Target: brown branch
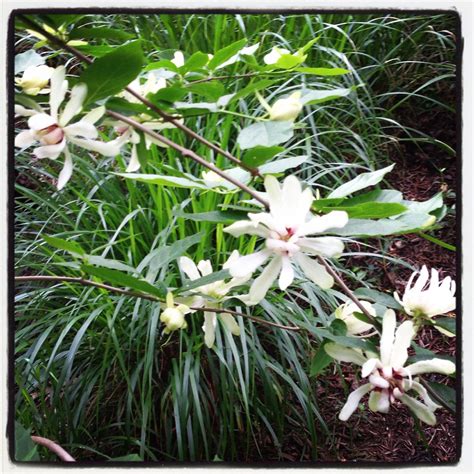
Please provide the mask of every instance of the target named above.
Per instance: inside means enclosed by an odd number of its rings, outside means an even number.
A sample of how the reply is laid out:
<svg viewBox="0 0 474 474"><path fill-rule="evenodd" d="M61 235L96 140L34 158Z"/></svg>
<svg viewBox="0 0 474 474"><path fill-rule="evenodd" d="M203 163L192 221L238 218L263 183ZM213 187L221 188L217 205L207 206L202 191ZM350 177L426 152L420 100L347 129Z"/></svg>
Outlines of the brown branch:
<svg viewBox="0 0 474 474"><path fill-rule="evenodd" d="M354 294L347 286L337 272L325 261L323 257L319 256L318 257L319 262L324 266L327 271L334 279L346 294L356 305L361 311L371 322L376 328L380 328L380 324L367 310L361 303L360 301Z"/></svg>
<svg viewBox="0 0 474 474"><path fill-rule="evenodd" d="M267 201L258 195L256 191L232 177L228 175L214 165L198 155L193 151L178 144L160 134L155 131L149 129L135 120L116 112L108 110L106 113L110 116L115 118L120 121L128 124L136 129L141 131L149 136L158 140L181 153L182 155L191 159L214 172L250 195L255 199L261 203L268 209L269 205Z"/></svg>
<svg viewBox="0 0 474 474"><path fill-rule="evenodd" d="M249 172L253 176L258 176L262 178L262 176L258 169L247 165L227 151L214 144L195 132L175 118L162 110L150 101L142 96L130 87L126 87L125 90L136 98L166 121L171 123L176 127L180 129L189 136L202 143L216 152L224 156L237 165ZM48 32L31 20L23 15L17 17L40 33L53 43L54 43L88 64L92 64L93 60L75 48Z"/></svg>
<svg viewBox="0 0 474 474"><path fill-rule="evenodd" d="M41 437L37 436L31 436L31 440L35 443L45 447L49 450L56 454L62 461L69 462L77 462L66 450L64 450L61 446L54 442L46 438Z"/></svg>
<svg viewBox="0 0 474 474"><path fill-rule="evenodd" d="M63 282L77 283L86 286L90 286L133 297L140 298L155 302L164 303L164 300L149 294L127 290L109 285L78 277L34 275L32 276L15 276L15 282L36 281ZM205 311L217 313L226 313L247 318L261 324L291 331L298 331L302 328L295 326L286 326L233 310L222 308L200 307L190 306L190 309L197 311Z"/></svg>

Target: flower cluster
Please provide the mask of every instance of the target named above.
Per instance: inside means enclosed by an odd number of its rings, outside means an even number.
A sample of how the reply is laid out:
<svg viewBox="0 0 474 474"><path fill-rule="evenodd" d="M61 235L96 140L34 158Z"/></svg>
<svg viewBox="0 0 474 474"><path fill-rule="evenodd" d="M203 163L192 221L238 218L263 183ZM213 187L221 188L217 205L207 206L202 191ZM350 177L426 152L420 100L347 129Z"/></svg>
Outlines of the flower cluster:
<svg viewBox="0 0 474 474"><path fill-rule="evenodd" d="M235 222L223 230L235 237L239 237L245 234L258 236L264 238L266 248L239 258L228 267L232 276L239 277L249 273L254 273L256 269L270 259L270 262L251 286L246 304L257 304L263 299L274 281L278 278L279 289L284 290L293 282L295 275L295 267L299 268L308 278L323 289L329 289L335 282L324 266L309 256L336 257L342 253L344 245L341 239L329 236L310 237L332 229L344 227L349 219L345 211L333 211L323 216L314 215L310 212L314 197L309 187L303 190L297 177L289 175L281 187L275 177L269 175L265 179L266 196L269 202L269 212L248 213L249 220Z"/></svg>

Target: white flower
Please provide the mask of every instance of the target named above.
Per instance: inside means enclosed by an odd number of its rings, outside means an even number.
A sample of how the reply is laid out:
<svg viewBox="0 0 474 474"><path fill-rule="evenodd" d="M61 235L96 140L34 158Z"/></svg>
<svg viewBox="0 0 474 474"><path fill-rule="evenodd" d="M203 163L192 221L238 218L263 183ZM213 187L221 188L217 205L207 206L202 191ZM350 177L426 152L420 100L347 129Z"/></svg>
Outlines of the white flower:
<svg viewBox="0 0 474 474"><path fill-rule="evenodd" d="M291 54L289 50L283 48L273 47L271 51L271 52L266 55L265 55L263 59L266 64L274 64L280 59L282 55L289 54Z"/></svg>
<svg viewBox="0 0 474 474"><path fill-rule="evenodd" d="M456 287L455 281L448 277L444 278L440 283L438 270L431 269L431 280L427 267L423 266L420 272L414 272L410 277L408 281L402 298L399 297L398 293L394 293L395 299L401 304L408 315L418 318L426 318L430 319L435 316L444 314L454 310L456 307L455 293ZM455 336L452 333L436 325L434 320L436 329L449 336ZM417 280L412 287L414 278L419 275Z"/></svg>
<svg viewBox="0 0 474 474"><path fill-rule="evenodd" d="M261 43L256 43L256 44L246 47L242 48L239 52L223 63L219 65L216 69L217 70L228 66L233 64L238 61L242 60L242 56L246 56L245 55L249 56L254 54L258 48L260 44Z"/></svg>
<svg viewBox="0 0 474 474"><path fill-rule="evenodd" d="M241 277L233 278L227 283L223 280L204 285L192 290L192 293L203 295L219 305L219 303L227 299L227 295L230 290L247 282L250 278L252 274L248 274ZM197 266L190 258L184 256L179 259L179 267L191 280L195 280L213 273L213 269L209 260L203 260L199 261ZM205 334L205 342L208 347L212 347L215 340L215 329L217 322L217 316L215 312L204 311L204 324L202 328ZM240 333L240 329L232 315L227 313L220 313L219 316L226 328L233 334L238 336ZM239 258L239 252L234 250L227 261L223 264L223 269L227 269L234 262ZM198 296L192 300L192 306L205 306L206 299Z"/></svg>
<svg viewBox="0 0 474 474"><path fill-rule="evenodd" d="M145 83L141 84L140 82L140 78L137 78L127 86L145 98L148 94L157 92L161 89L166 88L167 84L165 78L158 78L151 72L149 72L146 77ZM124 97L128 102L135 103L141 103L141 101L132 94L125 90L118 96Z"/></svg>
<svg viewBox="0 0 474 474"><path fill-rule="evenodd" d="M185 64L184 57L183 53L180 51L176 51L172 60L171 61L175 66L179 68L183 66Z"/></svg>
<svg viewBox="0 0 474 474"><path fill-rule="evenodd" d="M333 211L323 216L313 216L310 211L314 198L309 188L302 191L300 182L296 177L290 175L284 180L282 188L274 176L265 177L265 185L270 211L259 213L248 213L250 221L238 221L223 230L236 237L247 234L265 238L266 249L239 258L229 266L231 275L237 277L253 272L271 257L270 262L250 287L248 304L255 304L262 300L274 281L279 276L279 289L284 290L294 281L294 270L293 266L295 262L309 279L324 289L330 288L334 282L332 277L322 265L307 255L335 257L341 254L344 246L340 239L328 236L318 237L308 237L308 236L321 233L331 228L340 228L345 226L349 217L345 211Z"/></svg>
<svg viewBox="0 0 474 474"><path fill-rule="evenodd" d="M98 135L97 129L93 124L104 112L105 108L95 109L78 121L72 124L69 122L80 112L87 93L87 88L85 84L78 84L72 88L69 100L60 114L59 109L65 98L68 87L68 82L65 78L65 68L61 66L56 68L51 77L50 106L50 114L45 113L42 109L37 110L27 109L21 106L15 106L15 112L20 115L29 116L28 125L30 129L20 132L15 139L15 147L26 148L36 143L42 145L33 150L36 158L44 158L57 159L63 152L65 156L64 166L58 178L57 188L62 189L72 175L73 165L71 155L67 145L71 143L106 156L113 156L117 155L123 142L118 140L111 141L106 143L101 141L94 140Z"/></svg>
<svg viewBox="0 0 474 474"><path fill-rule="evenodd" d="M407 350L415 334L412 321L404 321L395 332L396 320L395 312L389 308L384 315L382 333L380 340L380 355L376 355L347 347L334 343L327 343L324 347L326 352L332 357L341 362L350 362L362 366L361 374L362 378L368 377L369 382L361 386L350 394L346 403L339 414L339 419L346 422L357 408L360 401L364 395L370 392L369 403L370 410L384 413L388 413L391 404L398 400L403 403L421 420L429 425L433 425L437 422L433 411L440 407L430 398L425 388L413 377L420 374L429 373L439 373L447 375L455 373L455 365L450 361L436 358L417 362L404 367L408 357ZM413 391L421 397L422 401L405 394L409 391Z"/></svg>
<svg viewBox="0 0 474 474"><path fill-rule="evenodd" d="M45 65L40 65L38 66L32 66L25 69L21 78L19 79L15 79L16 84L23 89L23 92L29 95L35 95L47 92L45 88L50 80L51 76L55 69Z"/></svg>
<svg viewBox="0 0 474 474"><path fill-rule="evenodd" d="M175 307L173 295L170 291L167 295L166 302L167 306L165 310L161 313L160 319L165 325L164 333L168 334L173 331L186 328L187 324L185 320L185 314L189 313L190 311L189 307L183 304L181 304Z"/></svg>
<svg viewBox="0 0 474 474"><path fill-rule="evenodd" d="M338 307L335 311L335 316L345 322L347 329L347 335L358 335L366 332L373 329L373 325L360 320L353 314L356 312L361 312L360 308L356 304L352 302L348 302ZM376 312L372 304L366 301L359 301L362 305L372 316L376 316Z"/></svg>
<svg viewBox="0 0 474 474"><path fill-rule="evenodd" d="M303 108L303 104L300 100L301 96L301 92L297 91L292 94L288 97L283 99L279 99L270 107L269 112L271 120L282 121L294 121L297 117Z"/></svg>

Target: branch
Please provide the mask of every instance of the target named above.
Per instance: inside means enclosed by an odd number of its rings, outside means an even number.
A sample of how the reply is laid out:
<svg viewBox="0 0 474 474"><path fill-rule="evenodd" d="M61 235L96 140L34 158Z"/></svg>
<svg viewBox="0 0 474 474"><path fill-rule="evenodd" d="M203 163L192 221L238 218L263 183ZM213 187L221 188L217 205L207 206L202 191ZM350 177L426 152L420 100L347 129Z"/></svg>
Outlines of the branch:
<svg viewBox="0 0 474 474"><path fill-rule="evenodd" d="M354 294L347 286L337 272L325 261L323 257L319 256L318 257L319 262L324 266L327 271L334 279L346 294L356 305L361 311L371 322L376 328L380 328L380 324L367 310L361 303L360 301Z"/></svg>
<svg viewBox="0 0 474 474"><path fill-rule="evenodd" d="M451 408L431 387L428 382L421 377L419 377L420 382L425 388L430 395L444 407L451 413L455 415L456 411Z"/></svg>
<svg viewBox="0 0 474 474"><path fill-rule="evenodd" d="M65 450L61 446L54 442L46 438L41 437L37 436L31 436L31 440L37 444L45 447L57 455L62 461L69 462L75 462L76 460Z"/></svg>
<svg viewBox="0 0 474 474"><path fill-rule="evenodd" d="M258 195L256 191L225 173L214 165L198 155L193 151L178 144L160 134L155 131L149 129L135 120L116 112L108 110L106 113L110 116L115 118L120 121L128 124L138 130L160 141L179 152L184 156L190 158L205 167L209 169L247 193L262 204L268 209L269 205L267 201Z"/></svg>
<svg viewBox="0 0 474 474"><path fill-rule="evenodd" d="M164 300L161 299L149 294L127 290L109 285L78 277L33 275L35 276L15 276L15 282L36 281L65 282L76 283L85 286L90 286L133 297L140 298L155 302L164 303ZM190 306L190 309L197 311L205 311L217 313L226 313L247 318L261 324L291 331L299 331L302 329L297 326L286 326L243 313L228 309L222 308L200 307Z"/></svg>
<svg viewBox="0 0 474 474"><path fill-rule="evenodd" d="M198 134L180 122L172 116L163 111L150 101L142 96L130 87L124 89L131 94L161 117L166 121L171 123L176 127L180 129L189 136L202 143L216 152L224 156L237 165L249 172L253 176L258 176L262 178L262 176L258 169L247 165L227 151L214 144ZM69 52L84 62L92 64L93 60L75 48L48 32L31 20L23 15L17 16L25 23L29 25L36 31L40 33L53 43L57 44L61 48Z"/></svg>

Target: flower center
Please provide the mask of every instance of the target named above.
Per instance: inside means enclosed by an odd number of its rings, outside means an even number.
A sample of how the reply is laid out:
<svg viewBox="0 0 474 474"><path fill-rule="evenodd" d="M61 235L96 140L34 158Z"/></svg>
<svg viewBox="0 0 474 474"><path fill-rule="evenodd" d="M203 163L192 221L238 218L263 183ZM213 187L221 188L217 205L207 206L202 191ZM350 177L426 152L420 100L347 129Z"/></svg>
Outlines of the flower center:
<svg viewBox="0 0 474 474"><path fill-rule="evenodd" d="M44 145L54 145L60 143L64 137L64 133L63 129L56 124L55 124L38 131L37 133L39 137L39 141Z"/></svg>

